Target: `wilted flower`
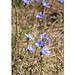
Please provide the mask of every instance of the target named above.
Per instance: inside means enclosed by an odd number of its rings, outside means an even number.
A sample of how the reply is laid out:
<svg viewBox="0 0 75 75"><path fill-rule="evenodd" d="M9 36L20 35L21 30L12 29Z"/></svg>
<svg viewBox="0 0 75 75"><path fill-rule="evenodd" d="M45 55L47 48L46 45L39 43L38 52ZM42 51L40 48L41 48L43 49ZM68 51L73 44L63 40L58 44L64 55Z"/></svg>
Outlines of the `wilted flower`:
<svg viewBox="0 0 75 75"><path fill-rule="evenodd" d="M34 40L33 35L31 34L27 35L29 34L25 34L26 36L26 38L28 38L32 40Z"/></svg>
<svg viewBox="0 0 75 75"><path fill-rule="evenodd" d="M61 3L63 3L65 1L63 0L57 0Z"/></svg>
<svg viewBox="0 0 75 75"><path fill-rule="evenodd" d="M43 47L41 51L43 53L41 54L48 55L46 54L51 54L51 52L46 50L48 49L45 47Z"/></svg>
<svg viewBox="0 0 75 75"><path fill-rule="evenodd" d="M43 43L40 39L40 41L36 41L38 42L34 44L38 47L41 46L44 46L44 41Z"/></svg>
<svg viewBox="0 0 75 75"><path fill-rule="evenodd" d="M44 14L43 16L41 11L40 13L39 13L35 16L38 18L44 18Z"/></svg>
<svg viewBox="0 0 75 75"><path fill-rule="evenodd" d="M43 6L50 8L49 3L46 2L48 1L42 1Z"/></svg>
<svg viewBox="0 0 75 75"><path fill-rule="evenodd" d="M29 48L29 44L27 48L27 49L33 53L34 51L34 49L32 45L31 44Z"/></svg>
<svg viewBox="0 0 75 75"><path fill-rule="evenodd" d="M38 2L40 0L33 0L34 2Z"/></svg>
<svg viewBox="0 0 75 75"><path fill-rule="evenodd" d="M29 0L22 0L27 4L28 4L32 1Z"/></svg>

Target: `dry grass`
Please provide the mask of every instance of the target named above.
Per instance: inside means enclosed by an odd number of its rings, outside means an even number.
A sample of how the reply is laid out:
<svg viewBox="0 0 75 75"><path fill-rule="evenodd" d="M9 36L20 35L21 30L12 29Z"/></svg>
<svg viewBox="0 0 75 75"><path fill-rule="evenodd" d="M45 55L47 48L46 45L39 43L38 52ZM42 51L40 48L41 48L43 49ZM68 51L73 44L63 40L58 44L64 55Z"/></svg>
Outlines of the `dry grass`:
<svg viewBox="0 0 75 75"><path fill-rule="evenodd" d="M21 6L21 7L17 9L18 8L13 8L12 6L12 75L58 75L63 75L63 70L64 54L64 38L63 23L63 19L61 19L59 15L56 12L56 11L51 8L49 9L50 8L45 8L45 12L44 13L45 17L44 18L42 23L41 21L41 27L39 23L39 21L42 19L37 19L36 16L37 13L41 11L39 3L38 5L34 4L36 5L32 4L34 5L29 5L29 7L27 6ZM40 55L39 52L40 49L38 47L38 50L35 56L35 51L34 51L33 55L30 51L29 56L26 50L27 46L27 41L25 36L25 32L26 33L30 34L29 33L33 34L33 35L37 41L37 38L39 41L40 37L39 37L41 33L45 33L44 32L48 35L51 40L51 44L50 42L47 46L47 48L50 52L51 50L51 54L47 56L43 55L42 64L42 74L41 73ZM30 45L31 43L36 51L35 44L34 42L30 40ZM16 24L17 26L17 35L16 32ZM60 4L59 6L61 6ZM16 11L14 10L16 9ZM32 74L29 74L30 73Z"/></svg>

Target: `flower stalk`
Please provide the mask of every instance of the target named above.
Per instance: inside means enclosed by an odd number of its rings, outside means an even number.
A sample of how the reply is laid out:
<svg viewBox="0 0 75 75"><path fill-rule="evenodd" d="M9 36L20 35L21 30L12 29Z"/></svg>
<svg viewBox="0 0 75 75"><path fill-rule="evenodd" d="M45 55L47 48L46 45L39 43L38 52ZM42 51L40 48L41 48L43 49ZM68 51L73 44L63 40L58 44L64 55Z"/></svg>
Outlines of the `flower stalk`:
<svg viewBox="0 0 75 75"><path fill-rule="evenodd" d="M49 0L51 5L53 9L57 11L58 13L62 18L63 19L64 18L62 14L60 12L53 4L51 1L52 0Z"/></svg>
<svg viewBox="0 0 75 75"><path fill-rule="evenodd" d="M40 60L41 66L41 70L40 75L42 75L42 52L40 52L41 62Z"/></svg>

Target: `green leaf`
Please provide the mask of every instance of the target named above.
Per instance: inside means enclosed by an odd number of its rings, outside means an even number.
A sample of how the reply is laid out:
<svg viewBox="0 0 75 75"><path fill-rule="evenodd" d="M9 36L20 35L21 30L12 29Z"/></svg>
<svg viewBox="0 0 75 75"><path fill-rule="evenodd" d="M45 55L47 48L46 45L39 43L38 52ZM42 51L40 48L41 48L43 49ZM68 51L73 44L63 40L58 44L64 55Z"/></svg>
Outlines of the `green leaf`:
<svg viewBox="0 0 75 75"><path fill-rule="evenodd" d="M20 65L18 65L17 68L18 71L20 69Z"/></svg>
<svg viewBox="0 0 75 75"><path fill-rule="evenodd" d="M59 71L60 70L63 68L59 65L57 66Z"/></svg>

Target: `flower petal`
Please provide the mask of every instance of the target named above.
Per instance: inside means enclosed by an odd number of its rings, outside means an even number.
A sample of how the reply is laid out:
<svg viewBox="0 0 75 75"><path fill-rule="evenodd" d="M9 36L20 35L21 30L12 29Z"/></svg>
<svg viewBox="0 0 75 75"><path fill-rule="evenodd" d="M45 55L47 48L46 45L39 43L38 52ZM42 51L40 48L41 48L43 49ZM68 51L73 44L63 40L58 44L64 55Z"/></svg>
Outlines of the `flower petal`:
<svg viewBox="0 0 75 75"><path fill-rule="evenodd" d="M38 47L39 47L39 44L37 43L34 44Z"/></svg>
<svg viewBox="0 0 75 75"><path fill-rule="evenodd" d="M30 37L28 36L30 35L26 34L25 33L26 37Z"/></svg>

